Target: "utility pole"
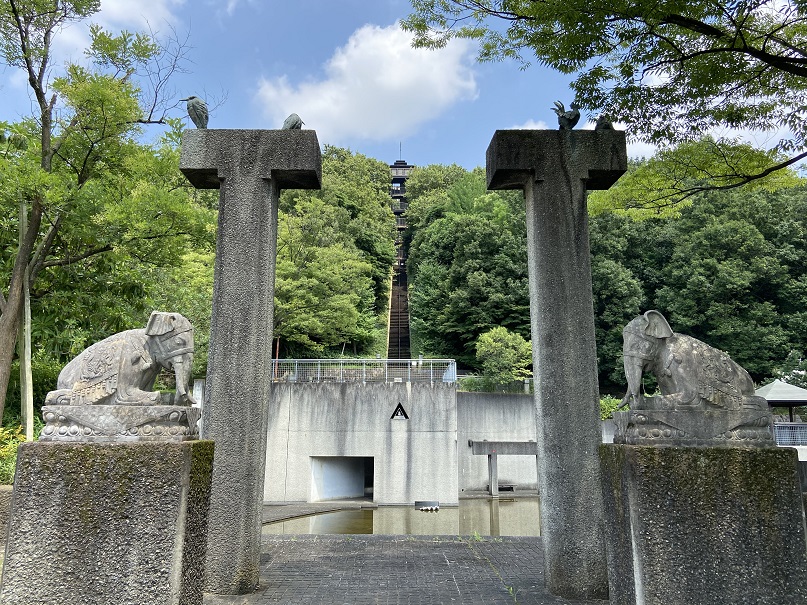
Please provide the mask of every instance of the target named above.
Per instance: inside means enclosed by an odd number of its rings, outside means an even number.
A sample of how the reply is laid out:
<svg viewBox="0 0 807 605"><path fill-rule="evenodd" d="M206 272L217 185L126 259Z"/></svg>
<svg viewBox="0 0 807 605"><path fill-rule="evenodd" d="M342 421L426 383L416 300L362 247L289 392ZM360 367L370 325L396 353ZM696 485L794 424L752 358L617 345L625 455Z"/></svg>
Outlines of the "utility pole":
<svg viewBox="0 0 807 605"><path fill-rule="evenodd" d="M26 266L23 279L23 294L24 298L23 315L20 327L18 353L20 361L20 389L21 411L26 441L33 441L33 392L31 362L31 320L29 280L30 276L28 267ZM25 201L21 201L19 212L19 237L21 246L27 230L27 206Z"/></svg>

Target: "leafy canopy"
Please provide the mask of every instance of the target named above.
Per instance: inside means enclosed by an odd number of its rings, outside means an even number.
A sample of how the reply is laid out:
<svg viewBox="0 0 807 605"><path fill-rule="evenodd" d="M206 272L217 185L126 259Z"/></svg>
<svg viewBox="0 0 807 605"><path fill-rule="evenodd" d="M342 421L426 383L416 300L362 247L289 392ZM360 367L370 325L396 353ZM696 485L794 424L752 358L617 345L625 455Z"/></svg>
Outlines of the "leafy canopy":
<svg viewBox="0 0 807 605"><path fill-rule="evenodd" d="M772 156L760 156L734 176L732 183L755 178L763 172L790 165L807 156L807 27L804 3L793 0L776 1L670 0L655 1L597 0L412 0L413 12L401 25L415 34L415 45L437 49L456 37L478 41L480 61L514 59L527 68L533 60L567 74L575 74L571 85L582 108L603 113L624 124L631 136L663 147L698 139L711 132L738 129L782 133Z"/></svg>
<svg viewBox="0 0 807 605"><path fill-rule="evenodd" d="M476 343L476 357L481 365L484 376L491 379L497 384L503 384L531 377L533 372L528 368L532 365L532 350L530 342L524 339L520 334L512 332L501 326L497 326L479 336Z"/></svg>

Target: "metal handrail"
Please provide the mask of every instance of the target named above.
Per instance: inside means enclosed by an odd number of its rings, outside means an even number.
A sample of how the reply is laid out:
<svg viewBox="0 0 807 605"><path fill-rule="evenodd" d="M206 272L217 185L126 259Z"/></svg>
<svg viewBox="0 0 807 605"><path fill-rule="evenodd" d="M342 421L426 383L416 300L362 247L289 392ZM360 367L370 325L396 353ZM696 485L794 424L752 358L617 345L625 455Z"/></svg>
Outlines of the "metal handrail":
<svg viewBox="0 0 807 605"><path fill-rule="evenodd" d="M287 359L273 360L273 382L402 382L455 383L457 378L456 363L454 359L346 359Z"/></svg>
<svg viewBox="0 0 807 605"><path fill-rule="evenodd" d="M807 445L807 423L789 423L774 422L774 434L777 445L784 446Z"/></svg>

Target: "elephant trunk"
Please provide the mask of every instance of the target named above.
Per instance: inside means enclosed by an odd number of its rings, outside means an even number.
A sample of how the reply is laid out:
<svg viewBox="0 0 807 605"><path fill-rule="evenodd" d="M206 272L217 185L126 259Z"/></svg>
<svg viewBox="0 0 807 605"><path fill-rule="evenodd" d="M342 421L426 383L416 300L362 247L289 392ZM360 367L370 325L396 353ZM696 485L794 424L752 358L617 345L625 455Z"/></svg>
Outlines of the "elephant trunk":
<svg viewBox="0 0 807 605"><path fill-rule="evenodd" d="M188 386L190 381L191 375L193 356L193 352L188 352L175 356L169 360L175 375L176 385L176 403L180 405L191 405L196 403L195 399L188 391Z"/></svg>
<svg viewBox="0 0 807 605"><path fill-rule="evenodd" d="M621 408L631 403L640 403L642 378L645 362L642 358L624 355L624 370L628 386L627 391L619 407Z"/></svg>

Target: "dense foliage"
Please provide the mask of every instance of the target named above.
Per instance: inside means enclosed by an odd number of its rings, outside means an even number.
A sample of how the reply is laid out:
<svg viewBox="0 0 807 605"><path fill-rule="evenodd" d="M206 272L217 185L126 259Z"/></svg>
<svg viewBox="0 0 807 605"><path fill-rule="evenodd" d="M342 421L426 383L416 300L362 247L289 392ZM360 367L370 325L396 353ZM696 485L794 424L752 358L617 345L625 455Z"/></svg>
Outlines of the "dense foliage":
<svg viewBox="0 0 807 605"><path fill-rule="evenodd" d="M566 74L575 74L571 83L577 102L592 112L602 112L622 123L633 137L666 147L700 139L707 134L743 129L766 133L777 141L774 151L736 159L737 140L729 136L715 141L715 153L691 158L683 155L675 160L702 180L676 182L683 196L701 189L707 180L711 186L732 187L738 183L756 180L807 156L807 32L804 4L795 0L727 2L715 0L676 0L627 2L623 0L595 3L585 0L412 0L413 12L402 25L415 34L415 44L432 48L442 47L454 36L478 41L480 60L512 59L527 67L533 59ZM660 198L671 192L659 191Z"/></svg>
<svg viewBox="0 0 807 605"><path fill-rule="evenodd" d="M166 113L173 102L164 96L167 79L179 68L183 49L170 41L163 43L149 34L122 32L116 36L96 26L90 28L91 41L84 61L58 65L52 51L56 40L70 25L86 20L101 8L98 0L5 0L0 3L0 60L12 70L21 69L32 99L33 115L14 124L0 123L0 203L3 219L0 276L0 416L2 412L26 289L43 305L47 298L65 316L76 316L110 302L116 306L121 324L131 315L113 292L140 287L142 276L131 279L130 272L148 272L148 265L176 264L181 250L191 242L209 237L211 214L200 198L181 185L181 177L175 170L176 139L167 138L158 150L138 144L141 123L170 123ZM80 301L81 290L95 288L97 296ZM74 343L56 344L59 353L72 348ZM80 318L87 326L107 326ZM76 297L63 295L75 285Z"/></svg>
<svg viewBox="0 0 807 605"><path fill-rule="evenodd" d="M430 168L413 170L406 190L411 200L406 219L412 234L408 255L409 298L413 353L453 357L466 366L476 366L476 341L480 334L498 326L503 326L529 339L529 323L524 320L530 310L527 280L525 216L518 209L523 203L515 192L486 193L483 170L460 174L453 168ZM448 188L444 188L445 179L432 178L437 171L454 174ZM423 187L423 181L433 183L432 188Z"/></svg>
<svg viewBox="0 0 807 605"><path fill-rule="evenodd" d="M532 365L532 349L530 341L526 340L519 334L508 330L502 326L498 326L480 335L476 343L476 357L481 366L483 375L497 385L501 385L531 377L533 372L529 369Z"/></svg>
<svg viewBox="0 0 807 605"><path fill-rule="evenodd" d="M639 312L653 307L665 314L674 330L693 336L726 351L759 381L774 375L792 351L791 366L795 366L807 353L807 334L803 329L807 302L807 188L802 187L774 192L705 192L678 214L637 221L626 213L607 212L590 217L593 286L600 380L602 391L618 393L624 384L621 361L623 326ZM468 173L455 179L447 191L421 189L410 207L413 215L409 264L413 341L423 354L456 358L474 369L482 369L471 348L481 334L498 325L529 338L529 300L526 273L526 240L522 200L483 193L481 174ZM430 167L423 172L436 173L440 168ZM411 178L418 183L418 169Z"/></svg>
<svg viewBox="0 0 807 605"><path fill-rule="evenodd" d="M320 191L289 191L283 193L280 204L275 304L275 337L278 341L280 357L331 357L340 355L383 354L386 349L385 325L391 272L394 259L395 220L390 208L389 187L389 167L384 163L341 148L326 146L323 155L323 185Z"/></svg>

